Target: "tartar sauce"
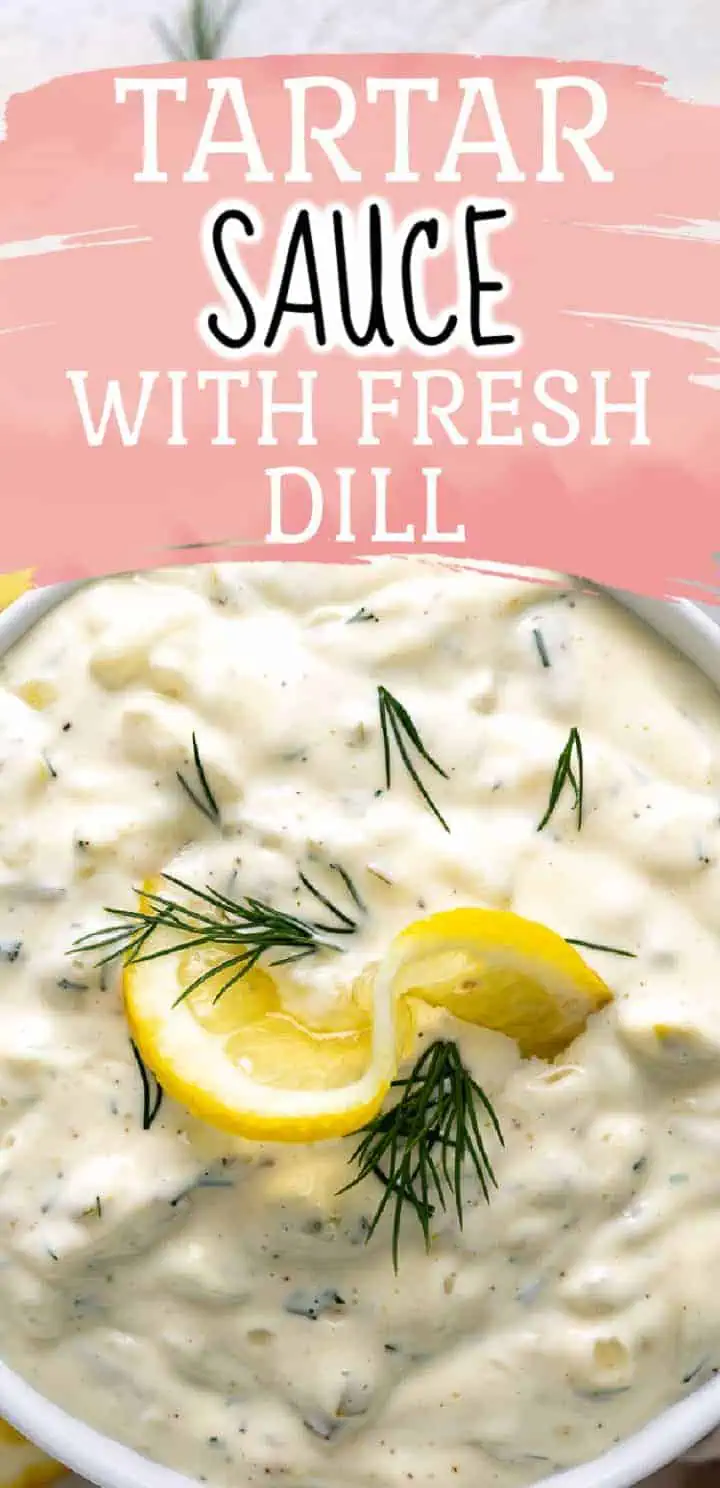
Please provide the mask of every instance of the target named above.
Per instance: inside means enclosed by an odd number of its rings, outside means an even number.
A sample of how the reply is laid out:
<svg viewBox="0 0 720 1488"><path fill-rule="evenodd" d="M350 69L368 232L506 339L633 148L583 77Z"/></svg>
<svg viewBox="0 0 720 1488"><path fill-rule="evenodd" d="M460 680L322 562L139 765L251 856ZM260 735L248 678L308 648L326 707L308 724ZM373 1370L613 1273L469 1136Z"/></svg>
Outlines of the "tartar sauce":
<svg viewBox="0 0 720 1488"><path fill-rule="evenodd" d="M522 1485L599 1454L720 1368L720 1293L713 1282L720 1250L720 701L696 670L605 597L421 560L389 559L359 566L226 565L107 580L79 590L20 642L0 665L0 1290L4 1359L55 1402L151 1457L215 1485L293 1478L306 1485ZM430 1252L410 1214L395 1274L387 1222L365 1244L378 1193L372 1178L342 1196L352 1139L307 1147L257 1146L207 1128L165 1097L149 1130L115 970L69 951L76 939L107 924L106 907L132 908L141 881L164 870L296 910L305 903L299 871L323 884L337 862L350 874L368 912L343 952L343 977L358 976L409 920L460 904L510 908L567 936L628 952L582 951L616 996L554 1065L521 1058L512 1041L433 1012L423 1036L453 1038L499 1114L507 1146L492 1152L498 1186L488 1206L469 1177L463 1231L452 1211L435 1213ZM447 833L402 770L385 790L377 686L400 698L448 778L432 777ZM572 727L583 737L584 805L581 831L569 791L539 833L557 760ZM319 955L290 969L314 1014L331 1004L339 958ZM198 810L177 778L191 769L194 734L221 810L221 826Z"/></svg>

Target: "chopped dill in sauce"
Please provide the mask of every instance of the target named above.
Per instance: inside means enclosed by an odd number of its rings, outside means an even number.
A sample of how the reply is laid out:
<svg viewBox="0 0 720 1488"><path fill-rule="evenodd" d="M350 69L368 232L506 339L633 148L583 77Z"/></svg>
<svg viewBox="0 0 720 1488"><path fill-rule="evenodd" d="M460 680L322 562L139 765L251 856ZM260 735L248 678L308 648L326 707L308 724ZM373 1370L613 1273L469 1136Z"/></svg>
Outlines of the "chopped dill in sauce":
<svg viewBox="0 0 720 1488"><path fill-rule="evenodd" d="M543 668L548 669L552 666L542 632L537 628L533 628L532 632L535 643Z"/></svg>
<svg viewBox="0 0 720 1488"><path fill-rule="evenodd" d="M310 1321L317 1321L319 1317L329 1312L335 1312L345 1306L345 1299L333 1288L324 1288L319 1290L299 1289L292 1292L286 1299L283 1305L286 1312L304 1317Z"/></svg>
<svg viewBox="0 0 720 1488"><path fill-rule="evenodd" d="M234 1187L234 1182L232 1178L220 1170L205 1169L200 1175L185 1185L169 1202L169 1207L174 1208L181 1204L184 1200L197 1191L203 1189L230 1189Z"/></svg>
<svg viewBox="0 0 720 1488"><path fill-rule="evenodd" d="M625 949L574 937L568 937L564 937L567 944L588 949L615 955L631 959L636 959L637 953Z"/></svg>
<svg viewBox="0 0 720 1488"><path fill-rule="evenodd" d="M569 733L567 741L558 759L550 790L548 806L536 830L542 831L551 818L557 806L567 782L574 793L573 809L577 815L577 830L581 830L583 818L584 788L584 768L582 744L578 729L574 726Z"/></svg>
<svg viewBox="0 0 720 1488"><path fill-rule="evenodd" d="M346 621L346 625L372 622L373 623L378 623L378 615L362 606Z"/></svg>
<svg viewBox="0 0 720 1488"><path fill-rule="evenodd" d="M163 1099L163 1092L159 1083L151 1072L147 1070L134 1040L130 1039L130 1045L141 1077L143 1102L142 1109L142 1127L145 1132L151 1128L159 1113Z"/></svg>
<svg viewBox="0 0 720 1488"><path fill-rule="evenodd" d="M214 825L220 825L221 821L220 809L215 796L208 781L207 774L201 756L195 733L192 733L192 745L193 759L197 776L197 788L193 787L180 770L176 772L178 781L195 807Z"/></svg>
<svg viewBox="0 0 720 1488"><path fill-rule="evenodd" d="M681 812L655 854L655 836L628 815L626 835L603 816L630 757L619 732L641 720L611 625L589 629L582 676L566 675L567 607L527 620L516 692L476 686L474 673L500 678L517 612L501 613L420 588L388 606L373 586L366 605L313 579L307 598L274 576L266 599L248 590L236 615L204 615L197 576L191 597L201 645L189 647L179 761L166 702L156 703L158 730L136 706L137 684L113 689L113 756L109 760L101 687L77 707L83 758L43 790L76 854L54 855L52 815L36 831L37 862L0 864L8 914L0 964L23 958L18 974L0 965L7 996L4 1065L11 1102L37 1084L15 1055L16 1007L49 1031L42 1159L70 1157L65 1186L54 1163L41 1187L28 1172L29 1144L3 1150L4 1203L34 1247L50 1297L42 1322L61 1312L57 1341L31 1338L32 1304L13 1312L13 1257L1 1267L18 1368L48 1357L43 1389L61 1376L56 1363L81 1339L89 1367L62 1385L70 1409L79 1402L77 1379L121 1422L130 1444L213 1485L294 1472L294 1441L312 1479L360 1475L353 1441L378 1486L431 1473L504 1488L537 1480L545 1439L566 1428L561 1456L589 1459L595 1447L710 1377L718 1324L703 1283L716 1241L700 1181L712 1168L715 1110L697 1122L697 1157L676 1122L671 1070L654 1079L637 1033L617 1044L639 975L651 999L656 968L675 964L691 992L696 980L690 934L668 917L672 950L655 949L642 909L646 898L661 924L667 861L707 866L715 848ZM168 899L181 922L218 943L225 910L188 886L220 885L232 912L256 891L265 920L240 924L229 957L253 927L260 939L277 902L293 911L298 939L269 950L267 960L305 950L307 923L321 922L344 959L321 955L300 965L289 1005L301 1008L306 984L320 1012L334 990L335 966L349 985L382 955L403 921L453 898L493 902L514 891L543 808L565 832L569 873L547 878L548 923L582 923L620 944L567 936L568 945L627 961L612 1018L598 1020L591 1050L575 1049L546 1083L510 1051L507 1071L484 1034L447 1039L496 1104L508 1150L476 1091L473 1112L500 1185L462 1133L466 1084L412 1085L412 1062L446 1024L429 1020L377 1117L351 1141L265 1147L215 1133L174 1106L126 1033L115 988L113 955L161 946ZM82 928L105 901L129 907L89 941L105 964L83 989L84 963L44 964L40 920ZM508 1430L495 1414L488 1451L477 1427L477 1389L500 1344L517 1361ZM297 645L297 724L286 756L284 699L263 644L243 650L245 620L266 622L281 654ZM473 769L497 723L499 739L517 696L527 702L527 741L518 727L519 776L488 755L493 794L476 792ZM533 724L566 737L556 706L568 681L582 711L556 763L551 745L545 794L529 802L524 782L535 779ZM547 1433L535 1402L533 1307L548 1307L561 1387L547 1386ZM418 1441L403 1442L399 1463L375 1426L396 1391L414 1393L419 1376ZM386 690L382 718L394 794L372 803L382 777L375 700L380 645L390 684L410 703L414 717ZM616 1329L636 1370L629 1398L621 1371L593 1357L595 1338ZM681 1352L673 1341L677 1308L708 1308L707 1328ZM706 783L668 713L667 748L689 765L688 808ZM606 896L592 835L574 833L597 813L613 896ZM607 1321L586 1331L587 1353L577 1350L581 1296ZM644 1299L651 1299L659 1347L643 1357ZM57 659L61 695L73 697L78 665ZM663 1262L654 1279L638 1233L656 1222L651 1249ZM596 778L593 763L611 724L619 741ZM230 810L242 808L242 857L233 857ZM674 1268L676 1215L693 1265ZM131 886L151 875L157 899L133 900ZM76 1034L81 1072L56 1058ZM105 825L88 808L105 808L118 837L105 852ZM233 696L239 653L249 679L246 697ZM366 1181L340 1201L335 1190L360 1173ZM77 653L83 661L84 608L77 605ZM348 1456L332 1474L328 1456L348 1441ZM397 1233L403 1261L396 1282L390 1256ZM438 805L446 811L454 836L437 832ZM87 623L86 654L106 644ZM691 1062L680 1069L683 1102L694 1074ZM317 608L338 618L329 629L314 625ZM458 1350L457 1399L446 1387ZM32 880L57 868L57 887ZM142 940L151 919L159 928L151 945ZM680 871L672 894L691 893ZM66 1243L67 1215L78 1245ZM142 1423L132 1406L143 1391Z"/></svg>
<svg viewBox="0 0 720 1488"><path fill-rule="evenodd" d="M229 949L228 957L196 976L181 992L174 1005L181 1003L212 976L224 975L223 984L214 997L215 1003L233 985L249 974L265 955L274 966L300 960L321 950L338 952L343 948L337 938L356 933L359 921L315 885L303 871L297 874L303 888L334 917L330 924L283 911L252 896L235 900L208 885L203 889L165 872L159 880L181 890L183 898L178 899L144 888L141 909L105 909L120 921L76 939L69 955L102 952L98 967L120 958L127 965L174 955L180 949L187 949L187 935L192 935L192 946L222 946ZM355 908L363 906L350 876L337 864L332 864ZM154 949L146 949L158 930L175 932L177 938ZM189 901L197 900L202 907L196 909Z"/></svg>

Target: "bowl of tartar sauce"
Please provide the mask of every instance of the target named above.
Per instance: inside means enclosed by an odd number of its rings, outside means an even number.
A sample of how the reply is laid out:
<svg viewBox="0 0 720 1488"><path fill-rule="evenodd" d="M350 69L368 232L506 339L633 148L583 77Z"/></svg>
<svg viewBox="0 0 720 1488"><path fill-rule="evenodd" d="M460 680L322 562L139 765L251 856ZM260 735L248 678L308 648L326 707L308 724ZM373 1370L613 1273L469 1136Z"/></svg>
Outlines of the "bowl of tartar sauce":
<svg viewBox="0 0 720 1488"><path fill-rule="evenodd" d="M0 617L0 1416L74 1470L105 1488L297 1483L300 1488L504 1488L560 1481L569 1488L626 1488L685 1452L720 1423L720 1295L713 1283L720 1243L720 632L696 607L597 592L579 582L416 558L347 565L224 564L125 576L28 594ZM268 956L264 919L253 989L265 1037L274 975L293 989L292 1013L338 1041L348 1030L332 1020L337 977L362 980L409 923L473 906L545 927L581 955L588 984L608 987L568 1045L539 1054L501 1030L516 985L509 977L496 1024L462 1020L454 1003L436 999L397 1056L402 1079L422 1052L441 1047L464 1073L451 1103L430 1120L421 1087L397 1087L397 1099L421 1095L361 1173L353 1132L323 1140L255 1140L212 1119L213 1068L198 1071L202 1102L140 1054L146 1025L129 1028L108 926L137 929L159 875L286 915L272 932L289 957ZM232 1056L235 1032L206 998L202 1034L219 1029ZM178 1035L165 1062L194 1058ZM150 1002L164 976L162 955L152 963ZM190 958L206 930L186 921ZM332 945L306 946L308 919Z"/></svg>

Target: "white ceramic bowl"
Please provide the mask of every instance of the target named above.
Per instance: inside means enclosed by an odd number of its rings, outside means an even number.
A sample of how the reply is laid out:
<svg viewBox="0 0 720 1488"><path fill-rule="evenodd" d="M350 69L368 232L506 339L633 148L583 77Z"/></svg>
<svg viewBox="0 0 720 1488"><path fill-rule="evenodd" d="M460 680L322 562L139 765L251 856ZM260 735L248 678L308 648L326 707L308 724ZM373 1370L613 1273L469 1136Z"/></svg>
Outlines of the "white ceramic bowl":
<svg viewBox="0 0 720 1488"><path fill-rule="evenodd" d="M192 1479L156 1464L94 1430L44 1398L4 1364L0 1363L0 1414L45 1451L102 1488L199 1488ZM720 1375L651 1421L646 1427L595 1460L546 1479L535 1488L630 1488L692 1448L720 1424ZM720 627L693 604L683 600L667 604L616 592L613 596L684 653L720 689ZM66 584L26 595L0 615L0 655L7 651L31 626L79 586ZM310 1481L301 1488L315 1488Z"/></svg>

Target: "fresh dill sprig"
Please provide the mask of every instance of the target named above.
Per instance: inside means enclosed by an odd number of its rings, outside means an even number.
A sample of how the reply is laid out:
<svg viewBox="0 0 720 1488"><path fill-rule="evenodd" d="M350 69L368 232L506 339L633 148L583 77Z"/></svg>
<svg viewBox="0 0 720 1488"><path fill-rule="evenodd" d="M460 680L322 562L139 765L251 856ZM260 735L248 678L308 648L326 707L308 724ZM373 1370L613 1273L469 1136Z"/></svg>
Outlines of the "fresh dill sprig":
<svg viewBox="0 0 720 1488"><path fill-rule="evenodd" d="M577 728L573 726L569 733L567 741L559 757L551 786L547 810L537 827L537 832L542 830L553 815L567 781L574 792L573 808L577 814L577 829L581 830L583 817L584 779L583 750L580 735Z"/></svg>
<svg viewBox="0 0 720 1488"><path fill-rule="evenodd" d="M263 956L270 955L275 966L297 961L324 949L340 951L337 937L354 933L358 927L357 919L319 890L304 873L298 874L302 886L333 916L329 924L287 913L253 897L236 900L208 886L201 890L168 873L160 878L208 908L193 908L189 903L144 889L142 893L143 908L136 910L105 908L121 922L88 934L75 941L71 954L102 953L97 966L121 958L127 966L202 947L227 947L229 955L197 976L180 994L175 1006L209 978L228 973L213 1001L249 973ZM332 864L358 908L361 902L345 871ZM159 930L174 932L176 937L153 949L148 949Z"/></svg>
<svg viewBox="0 0 720 1488"><path fill-rule="evenodd" d="M622 957L636 959L636 953L628 950L600 943L591 942L583 939L570 937L564 937L567 944L588 949L617 955Z"/></svg>
<svg viewBox="0 0 720 1488"><path fill-rule="evenodd" d="M143 1103L142 1126L144 1131L150 1130L159 1112L163 1098L163 1091L155 1076L146 1068L135 1042L131 1039L130 1044L140 1075L142 1085Z"/></svg>
<svg viewBox="0 0 720 1488"><path fill-rule="evenodd" d="M221 821L220 809L214 794L210 786L201 756L196 736L193 731L192 738L193 758L200 788L196 791L179 769L176 773L178 781L195 807L214 825L219 825Z"/></svg>
<svg viewBox="0 0 720 1488"><path fill-rule="evenodd" d="M155 24L157 33L169 56L176 61L213 60L220 55L234 19L240 7L241 0L227 0L224 5L218 0L191 0L177 32L173 31L160 19Z"/></svg>
<svg viewBox="0 0 720 1488"><path fill-rule="evenodd" d="M541 663L544 669L550 669L551 663L542 631L538 628L533 628L532 633Z"/></svg>
<svg viewBox="0 0 720 1488"><path fill-rule="evenodd" d="M394 741L403 764L425 802L446 831L451 832L448 825L422 781L409 752L410 745L434 771L447 780L449 775L428 752L413 720L405 707L383 686L378 686L378 704L383 744L386 790L391 788L392 741Z"/></svg>
<svg viewBox="0 0 720 1488"><path fill-rule="evenodd" d="M482 1107L501 1146L504 1142L498 1119L489 1099L464 1066L458 1048L453 1041L437 1040L422 1052L407 1078L393 1082L393 1089L402 1092L396 1103L375 1117L358 1135L362 1138L349 1160L359 1165L357 1174L340 1192L347 1192L372 1175L379 1180L384 1190L365 1236L370 1240L388 1206L393 1206L392 1233L392 1258L397 1272L402 1215L406 1206L415 1214L429 1250L431 1237L431 1223L437 1203L444 1212L452 1200L460 1228L463 1224L464 1184L467 1163L473 1168L487 1203L497 1184L478 1116L478 1105Z"/></svg>

